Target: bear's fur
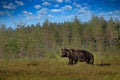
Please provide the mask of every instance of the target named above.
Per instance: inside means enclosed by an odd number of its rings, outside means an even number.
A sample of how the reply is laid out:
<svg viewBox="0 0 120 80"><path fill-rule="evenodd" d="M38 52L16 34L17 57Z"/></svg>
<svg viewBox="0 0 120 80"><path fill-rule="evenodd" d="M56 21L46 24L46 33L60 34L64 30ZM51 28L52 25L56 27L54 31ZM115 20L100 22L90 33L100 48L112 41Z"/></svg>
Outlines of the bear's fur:
<svg viewBox="0 0 120 80"><path fill-rule="evenodd" d="M83 62L87 62L87 64L93 64L94 62L94 58L93 54L85 50L80 50L68 49L64 48L66 49L61 49L62 51L61 57L68 57L69 59L69 63L67 64L74 64L78 62L78 61Z"/></svg>

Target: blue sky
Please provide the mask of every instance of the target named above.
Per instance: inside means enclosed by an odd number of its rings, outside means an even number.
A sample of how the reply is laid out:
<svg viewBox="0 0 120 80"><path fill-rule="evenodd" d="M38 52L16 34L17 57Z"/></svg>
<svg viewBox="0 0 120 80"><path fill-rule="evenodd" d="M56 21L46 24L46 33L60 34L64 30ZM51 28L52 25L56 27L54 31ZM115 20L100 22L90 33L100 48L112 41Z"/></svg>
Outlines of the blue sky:
<svg viewBox="0 0 120 80"><path fill-rule="evenodd" d="M111 17L120 19L120 9L119 4L120 6L120 0L0 0L0 25L5 24L7 27L11 27L10 26L14 28L17 23L21 21L27 23L25 24L30 24L43 23L45 19L49 19L50 22L60 22L69 21L73 20L74 16L78 16L78 18L82 21L87 21L91 19L91 15L95 14L95 15L99 16L103 16L107 19L109 19Z"/></svg>

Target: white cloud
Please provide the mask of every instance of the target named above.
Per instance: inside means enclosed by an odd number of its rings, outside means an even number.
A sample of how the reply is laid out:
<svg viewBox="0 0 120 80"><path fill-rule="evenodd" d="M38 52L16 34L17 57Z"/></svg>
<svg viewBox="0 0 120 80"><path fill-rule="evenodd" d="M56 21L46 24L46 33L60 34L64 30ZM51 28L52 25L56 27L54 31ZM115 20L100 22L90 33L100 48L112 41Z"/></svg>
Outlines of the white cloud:
<svg viewBox="0 0 120 80"><path fill-rule="evenodd" d="M24 18L27 20L31 20L29 21L34 20L34 21L37 20L43 20L47 18L53 18L55 16L48 14L50 15L44 15L39 14L35 15L27 16Z"/></svg>
<svg viewBox="0 0 120 80"><path fill-rule="evenodd" d="M113 12L108 12L108 14L113 14Z"/></svg>
<svg viewBox="0 0 120 80"><path fill-rule="evenodd" d="M26 16L26 20L31 20L42 19L42 16L38 15L33 15L31 16Z"/></svg>
<svg viewBox="0 0 120 80"><path fill-rule="evenodd" d="M118 18L120 16L116 15L111 16L114 18Z"/></svg>
<svg viewBox="0 0 120 80"><path fill-rule="evenodd" d="M76 15L66 15L68 16L64 16L60 17L63 18L67 20L68 18L68 20L72 20L75 16Z"/></svg>
<svg viewBox="0 0 120 80"><path fill-rule="evenodd" d="M82 13L86 12L86 10L85 9L81 9L77 12Z"/></svg>
<svg viewBox="0 0 120 80"><path fill-rule="evenodd" d="M56 2L61 3L64 1L62 0L56 0Z"/></svg>
<svg viewBox="0 0 120 80"><path fill-rule="evenodd" d="M40 0L43 1L47 1L45 0Z"/></svg>
<svg viewBox="0 0 120 80"><path fill-rule="evenodd" d="M106 16L112 16L112 17L116 15L117 16L119 16L120 12L119 10L115 10L115 11L103 12L101 12L97 15Z"/></svg>
<svg viewBox="0 0 120 80"><path fill-rule="evenodd" d="M66 21L70 21L73 20L75 15L62 15L60 16L55 16L53 20L51 21L55 22L59 22L58 23Z"/></svg>
<svg viewBox="0 0 120 80"><path fill-rule="evenodd" d="M83 7L82 9L81 7L79 11L78 9L78 13L90 13L90 11Z"/></svg>
<svg viewBox="0 0 120 80"><path fill-rule="evenodd" d="M80 8L81 6L81 5L75 2L73 2L73 4L75 7Z"/></svg>
<svg viewBox="0 0 120 80"><path fill-rule="evenodd" d="M2 12L1 10L0 15L4 15L8 13L6 12Z"/></svg>
<svg viewBox="0 0 120 80"><path fill-rule="evenodd" d="M44 2L43 4L42 2L42 5L47 6L52 5L48 2Z"/></svg>
<svg viewBox="0 0 120 80"><path fill-rule="evenodd" d="M39 5L35 5L34 8L36 9L40 9L42 7Z"/></svg>
<svg viewBox="0 0 120 80"><path fill-rule="evenodd" d="M59 5L57 4L55 5L53 6L55 7L59 7Z"/></svg>
<svg viewBox="0 0 120 80"><path fill-rule="evenodd" d="M71 2L71 0L65 0L65 2Z"/></svg>
<svg viewBox="0 0 120 80"><path fill-rule="evenodd" d="M22 12L26 15L32 15L32 12L24 11Z"/></svg>
<svg viewBox="0 0 120 80"><path fill-rule="evenodd" d="M51 12L62 12L62 10L60 9L52 9Z"/></svg>
<svg viewBox="0 0 120 80"><path fill-rule="evenodd" d="M65 6L61 8L68 10L72 10L72 6L70 5L65 5Z"/></svg>
<svg viewBox="0 0 120 80"><path fill-rule="evenodd" d="M19 5L23 6L25 4L21 1L17 1L17 0L14 2L17 3Z"/></svg>
<svg viewBox="0 0 120 80"><path fill-rule="evenodd" d="M48 15L49 18L53 18L55 16L52 15Z"/></svg>
<svg viewBox="0 0 120 80"><path fill-rule="evenodd" d="M115 12L116 14L120 14L120 10L116 10Z"/></svg>
<svg viewBox="0 0 120 80"><path fill-rule="evenodd" d="M36 12L39 14L46 14L48 10L47 8L43 8L40 10Z"/></svg>
<svg viewBox="0 0 120 80"><path fill-rule="evenodd" d="M10 3L7 5L3 5L3 8L8 9L15 9L16 7L14 4Z"/></svg>

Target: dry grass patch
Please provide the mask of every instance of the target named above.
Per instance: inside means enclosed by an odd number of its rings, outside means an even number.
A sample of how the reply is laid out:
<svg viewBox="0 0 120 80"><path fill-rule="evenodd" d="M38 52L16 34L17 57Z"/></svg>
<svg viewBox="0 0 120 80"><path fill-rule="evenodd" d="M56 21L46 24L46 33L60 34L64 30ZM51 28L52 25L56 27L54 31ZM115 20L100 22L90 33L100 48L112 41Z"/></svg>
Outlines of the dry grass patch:
<svg viewBox="0 0 120 80"><path fill-rule="evenodd" d="M95 61L95 65L89 65L85 63L80 63L73 65L68 65L68 59L58 58L60 59L49 59L47 58L35 60L21 60L7 61L1 60L0 63L0 80L119 80L120 78L120 63L119 65L120 58L116 57L115 59L113 58L104 59L106 64L108 63L111 65L104 65L102 66L97 64L101 64L100 58L96 58Z"/></svg>

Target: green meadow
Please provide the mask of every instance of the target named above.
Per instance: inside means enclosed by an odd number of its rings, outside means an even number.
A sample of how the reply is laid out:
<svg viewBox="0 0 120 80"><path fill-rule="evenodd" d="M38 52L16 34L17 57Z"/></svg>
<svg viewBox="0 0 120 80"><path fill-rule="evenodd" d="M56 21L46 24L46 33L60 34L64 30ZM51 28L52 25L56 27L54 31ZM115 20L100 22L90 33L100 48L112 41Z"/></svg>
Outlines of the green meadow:
<svg viewBox="0 0 120 80"><path fill-rule="evenodd" d="M94 65L89 65L83 62L79 62L76 64L72 65L68 65L68 59L66 58L62 58L58 55L53 58L49 57L37 59L34 59L30 60L26 58L26 59L7 60L1 59L0 62L0 80L119 80L120 78L120 55L119 53L117 54L109 54L109 57L106 53L106 55L99 56L101 55L94 55L95 60Z"/></svg>

